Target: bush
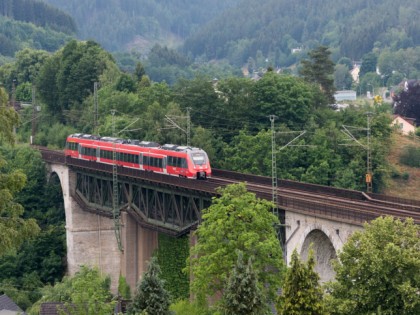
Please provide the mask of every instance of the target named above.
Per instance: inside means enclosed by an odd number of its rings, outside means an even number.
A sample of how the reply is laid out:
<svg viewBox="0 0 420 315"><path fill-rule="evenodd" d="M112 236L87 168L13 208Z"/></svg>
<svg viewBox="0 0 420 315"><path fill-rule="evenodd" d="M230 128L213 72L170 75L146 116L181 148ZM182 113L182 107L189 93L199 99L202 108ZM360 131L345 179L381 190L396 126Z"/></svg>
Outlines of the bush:
<svg viewBox="0 0 420 315"><path fill-rule="evenodd" d="M176 302L172 304L171 303L170 310L176 315L212 315L212 312L208 309L207 309L205 305L200 305L200 303L196 302L190 302L187 300L180 300Z"/></svg>
<svg viewBox="0 0 420 315"><path fill-rule="evenodd" d="M409 179L409 173L405 172L402 174L402 179L407 180Z"/></svg>
<svg viewBox="0 0 420 315"><path fill-rule="evenodd" d="M419 148L412 146L409 146L405 147L400 157L400 162L408 166L416 167L420 167L420 148Z"/></svg>

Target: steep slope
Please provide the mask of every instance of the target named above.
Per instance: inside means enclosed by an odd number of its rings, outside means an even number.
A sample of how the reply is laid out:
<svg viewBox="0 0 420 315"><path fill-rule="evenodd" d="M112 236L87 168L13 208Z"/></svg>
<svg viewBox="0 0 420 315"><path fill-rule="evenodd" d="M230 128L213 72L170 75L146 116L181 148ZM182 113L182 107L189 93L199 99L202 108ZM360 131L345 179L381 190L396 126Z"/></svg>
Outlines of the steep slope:
<svg viewBox="0 0 420 315"><path fill-rule="evenodd" d="M291 49L301 47L310 49L319 44L327 45L333 48L333 53L358 60L375 46L379 48L388 47L395 49L420 45L420 22L418 18L420 10L420 2L407 0L350 0L267 0L263 1L253 0L244 0L235 8L228 11L188 38L185 43L185 50L195 56L205 55L210 59L227 58L239 65L247 61L250 56L255 57L259 49L265 57L269 56L276 60L276 64L287 64ZM293 59L288 62L293 63Z"/></svg>
<svg viewBox="0 0 420 315"><path fill-rule="evenodd" d="M148 42L159 42L163 45L180 42L193 31L217 16L227 8L233 6L241 0L114 0L99 1L95 0L42 0L62 9L72 15L76 21L79 31L79 36L83 39L94 39L107 49L113 51L121 51L133 46L137 41L146 46Z"/></svg>
<svg viewBox="0 0 420 315"><path fill-rule="evenodd" d="M411 145L420 148L420 138L416 139L398 134L394 134L393 144L389 158L390 164L394 166L395 170L393 178L389 181L389 185L385 192L387 194L405 198L418 199L420 200L420 168L410 167L400 163L400 156L406 146Z"/></svg>

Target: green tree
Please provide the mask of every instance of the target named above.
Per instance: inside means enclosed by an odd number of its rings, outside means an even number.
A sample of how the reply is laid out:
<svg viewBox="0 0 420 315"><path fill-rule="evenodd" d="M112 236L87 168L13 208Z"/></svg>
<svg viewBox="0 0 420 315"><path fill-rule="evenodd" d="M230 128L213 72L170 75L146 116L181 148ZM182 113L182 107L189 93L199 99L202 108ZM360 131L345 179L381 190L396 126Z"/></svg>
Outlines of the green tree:
<svg viewBox="0 0 420 315"><path fill-rule="evenodd" d="M353 81L352 77L347 66L342 64L338 64L335 66L334 77L334 84L336 89L339 90L343 90L350 89L352 85Z"/></svg>
<svg viewBox="0 0 420 315"><path fill-rule="evenodd" d="M243 255L241 251L238 251L238 256L237 261L225 287L223 295L222 308L224 315L254 315L267 314L268 310L264 302L264 297L261 289L258 285L258 275L254 270L252 264L252 257L248 257L248 263L245 265L243 261Z"/></svg>
<svg viewBox="0 0 420 315"><path fill-rule="evenodd" d="M302 67L300 73L304 79L310 82L319 84L329 103L330 104L334 103L334 92L335 92L333 76L334 70L334 64L330 57L331 53L328 47L324 46L319 46L308 53L309 60L305 59L301 61Z"/></svg>
<svg viewBox="0 0 420 315"><path fill-rule="evenodd" d="M323 294L319 282L319 276L314 270L315 262L312 251L311 251L306 264L300 260L296 248L293 252L291 259L290 266L287 271L285 281L282 292L278 299L277 305L276 307L279 315L321 315L325 314L323 302Z"/></svg>
<svg viewBox="0 0 420 315"><path fill-rule="evenodd" d="M301 78L288 75L279 75L273 72L268 72L254 85L253 94L253 104L250 111L248 120L260 124L260 130L262 126L267 126L269 122L268 116L274 114L279 116L278 122L283 123L290 127L300 127L306 122L313 113L313 109L321 104L325 104L325 100L322 100L322 95L318 87L312 84L309 84Z"/></svg>
<svg viewBox="0 0 420 315"><path fill-rule="evenodd" d="M392 314L411 315L420 314L420 298L418 292L420 285L420 228L410 219L403 221L389 217L381 217L365 225L363 231L355 232L344 246L334 267L336 274L336 281L330 284L329 290L331 295L328 299L330 314L355 314L366 315L375 314L379 308L382 314Z"/></svg>
<svg viewBox="0 0 420 315"><path fill-rule="evenodd" d="M18 192L22 190L26 182L26 176L19 170L14 169L9 172L5 172L6 162L0 155L0 256L6 253L8 250L19 247L22 242L26 239L36 235L40 230L34 219L29 219L25 220L23 217L24 207L15 201L14 197ZM3 88L0 88L0 143L5 142L13 143L13 127L18 123L18 117L16 112L11 108L5 107L6 93Z"/></svg>
<svg viewBox="0 0 420 315"><path fill-rule="evenodd" d="M205 299L213 296L217 293L222 291L231 273L237 259L236 250L242 251L245 259L255 257L253 265L258 275L258 285L262 290L267 302L272 302L281 283L284 269L281 247L274 227L279 221L271 212L272 204L267 201L256 198L255 194L247 192L245 184L241 183L218 189L220 197L214 198L211 206L203 211L202 222L196 231L197 243L191 250L189 260L190 271L192 275L191 289L198 299Z"/></svg>
<svg viewBox="0 0 420 315"><path fill-rule="evenodd" d="M372 52L365 54L362 59L362 63L360 69L359 76L362 77L367 73L371 72L375 72L376 74L377 60L378 59L377 56Z"/></svg>
<svg viewBox="0 0 420 315"><path fill-rule="evenodd" d="M420 121L420 82L408 82L407 87L399 91L394 97L394 112L403 116L414 118L418 121Z"/></svg>
<svg viewBox="0 0 420 315"><path fill-rule="evenodd" d="M136 314L161 315L165 315L170 314L169 309L170 302L169 299L169 294L164 287L164 282L159 277L161 271L157 261L156 257L152 257L147 270L140 281L137 285L137 291L129 307L128 314L138 315Z"/></svg>
<svg viewBox="0 0 420 315"><path fill-rule="evenodd" d="M112 61L112 57L93 41L81 42L74 40L67 44L64 48L51 57L40 70L37 82L40 97L45 103L49 111L65 122L64 113L74 107L79 108L83 102L83 100L93 92L94 82L98 82L100 77L105 71Z"/></svg>
<svg viewBox="0 0 420 315"><path fill-rule="evenodd" d="M53 286L47 286L42 291L43 294L41 299L30 308L29 314L39 314L40 303L53 301L63 303L63 305L58 307L59 314L90 315L103 315L112 314L116 303L113 299L110 289L110 278L103 276L97 268L90 268L86 266L82 266L78 272L72 277L65 277L62 281L57 283Z"/></svg>
<svg viewBox="0 0 420 315"><path fill-rule="evenodd" d="M125 277L121 276L119 277L118 290L118 294L124 299L131 299L131 292L130 287L127 282Z"/></svg>

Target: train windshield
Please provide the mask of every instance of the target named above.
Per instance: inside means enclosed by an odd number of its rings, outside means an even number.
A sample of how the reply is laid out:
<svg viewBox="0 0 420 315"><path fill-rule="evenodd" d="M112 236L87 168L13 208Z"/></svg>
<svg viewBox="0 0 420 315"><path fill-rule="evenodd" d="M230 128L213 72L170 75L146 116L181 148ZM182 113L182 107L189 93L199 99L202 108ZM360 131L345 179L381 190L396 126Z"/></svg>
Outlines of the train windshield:
<svg viewBox="0 0 420 315"><path fill-rule="evenodd" d="M193 162L196 165L204 165L206 162L206 155L203 153L193 153L191 154Z"/></svg>

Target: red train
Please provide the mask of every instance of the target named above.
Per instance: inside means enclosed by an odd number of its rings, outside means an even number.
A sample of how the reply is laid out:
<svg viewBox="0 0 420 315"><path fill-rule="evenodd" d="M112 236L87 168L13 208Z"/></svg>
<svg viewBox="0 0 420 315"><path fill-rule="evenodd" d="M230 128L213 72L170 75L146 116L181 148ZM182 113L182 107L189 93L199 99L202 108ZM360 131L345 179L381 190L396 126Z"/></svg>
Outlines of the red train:
<svg viewBox="0 0 420 315"><path fill-rule="evenodd" d="M176 176L197 179L205 179L211 177L211 169L208 157L204 150L197 148L170 144L160 145L154 142L124 139L109 137L100 137L87 134L78 134L69 135L66 142L65 155L74 158L93 161L110 164L114 164L113 153L115 147L116 157L115 161L117 165Z"/></svg>

